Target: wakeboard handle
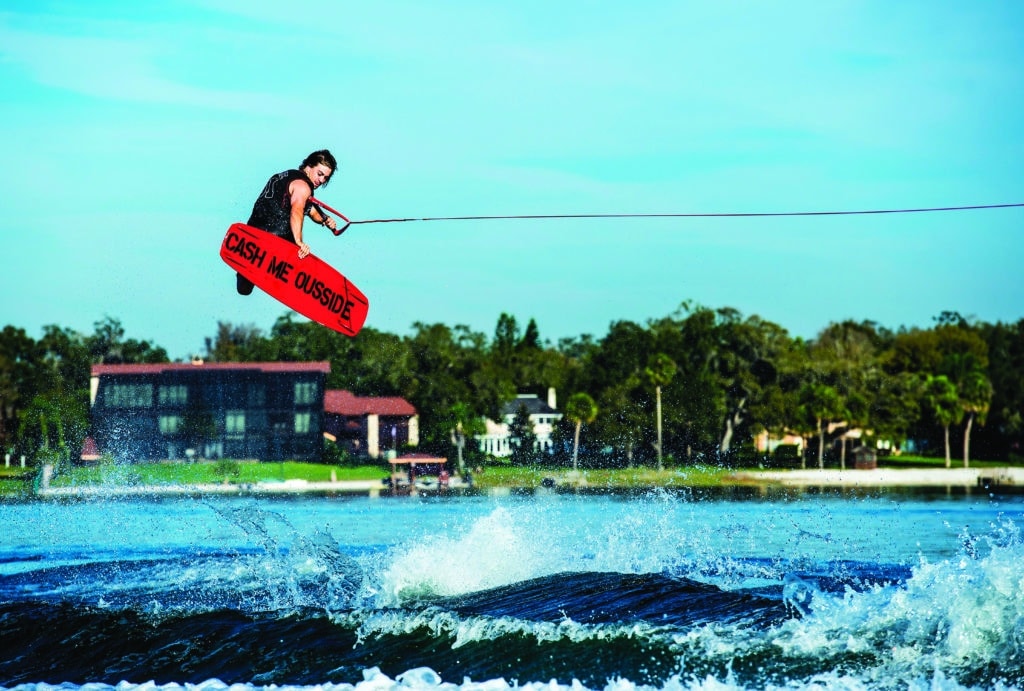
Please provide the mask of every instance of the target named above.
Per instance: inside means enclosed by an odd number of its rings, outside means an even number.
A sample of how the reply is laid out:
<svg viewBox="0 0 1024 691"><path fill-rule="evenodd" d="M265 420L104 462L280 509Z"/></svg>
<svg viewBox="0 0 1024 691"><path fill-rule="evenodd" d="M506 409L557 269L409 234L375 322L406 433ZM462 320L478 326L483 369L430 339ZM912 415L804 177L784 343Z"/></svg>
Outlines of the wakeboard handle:
<svg viewBox="0 0 1024 691"><path fill-rule="evenodd" d="M335 236L340 236L352 223L345 215L328 205L313 197L310 197L310 201L318 206L322 207L345 221L345 225L338 229L333 229L332 232Z"/></svg>

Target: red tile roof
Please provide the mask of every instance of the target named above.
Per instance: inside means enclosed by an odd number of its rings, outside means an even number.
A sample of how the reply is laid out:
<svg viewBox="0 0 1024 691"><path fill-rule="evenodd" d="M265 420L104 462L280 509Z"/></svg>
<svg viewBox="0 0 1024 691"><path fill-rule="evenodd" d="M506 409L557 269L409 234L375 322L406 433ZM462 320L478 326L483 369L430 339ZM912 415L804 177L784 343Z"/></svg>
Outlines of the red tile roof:
<svg viewBox="0 0 1024 691"><path fill-rule="evenodd" d="M426 453L410 453L395 458L389 459L389 463L393 465L405 464L436 465L443 465L447 463L447 458L434 456Z"/></svg>
<svg viewBox="0 0 1024 691"><path fill-rule="evenodd" d="M160 374L166 372L199 371L256 370L267 373L321 372L325 374L330 373L330 363L326 361L318 362L239 362L205 363L196 364L190 363L125 364L104 364L92 365L91 376L135 374Z"/></svg>
<svg viewBox="0 0 1024 691"><path fill-rule="evenodd" d="M416 409L402 397L363 397L357 396L346 390L326 390L324 400L324 413L336 414L350 417L372 414L388 416L412 416L417 414Z"/></svg>
<svg viewBox="0 0 1024 691"><path fill-rule="evenodd" d="M79 457L83 460L97 460L101 457L95 441L91 436L87 436L84 440L82 449Z"/></svg>

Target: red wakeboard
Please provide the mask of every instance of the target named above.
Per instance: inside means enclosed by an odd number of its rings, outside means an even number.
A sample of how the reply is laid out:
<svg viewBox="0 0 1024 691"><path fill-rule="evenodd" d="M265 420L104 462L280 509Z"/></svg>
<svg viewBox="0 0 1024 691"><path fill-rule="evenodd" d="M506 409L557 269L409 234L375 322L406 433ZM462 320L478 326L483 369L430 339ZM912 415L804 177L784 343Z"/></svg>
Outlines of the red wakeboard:
<svg viewBox="0 0 1024 691"><path fill-rule="evenodd" d="M302 259L298 259L298 247L291 242L265 231L240 223L234 223L228 230L221 245L220 256L230 267L283 304L318 323L348 336L355 336L363 326L368 312L368 298L344 276L321 259L311 254Z"/></svg>

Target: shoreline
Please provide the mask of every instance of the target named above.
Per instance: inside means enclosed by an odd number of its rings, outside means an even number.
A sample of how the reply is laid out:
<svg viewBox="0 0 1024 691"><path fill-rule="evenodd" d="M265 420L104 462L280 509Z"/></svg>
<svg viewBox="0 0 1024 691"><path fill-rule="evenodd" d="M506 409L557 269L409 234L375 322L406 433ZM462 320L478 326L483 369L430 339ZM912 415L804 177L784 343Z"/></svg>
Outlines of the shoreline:
<svg viewBox="0 0 1024 691"><path fill-rule="evenodd" d="M989 468L947 468L927 469L905 468L847 469L803 469L760 471L739 471L733 475L735 479L793 487L821 486L826 487L1000 487L1024 487L1024 467L993 467Z"/></svg>
<svg viewBox="0 0 1024 691"><path fill-rule="evenodd" d="M514 490L601 489L601 486L587 484L585 472L575 476L567 473L549 486L527 487L486 486L473 488L456 476L452 478L447 488L442 488L435 482L419 482L413 487L403 486L393 490L384 480L312 481L296 479L268 482L143 485L93 485L66 487L42 487L32 495L39 498L140 497L168 497L218 495L253 496L346 495L387 496L474 490L485 493L503 494ZM992 468L906 469L887 468L838 470L833 469L743 470L724 476L718 487L807 488L934 488L939 487L1024 489L1024 467L996 467Z"/></svg>

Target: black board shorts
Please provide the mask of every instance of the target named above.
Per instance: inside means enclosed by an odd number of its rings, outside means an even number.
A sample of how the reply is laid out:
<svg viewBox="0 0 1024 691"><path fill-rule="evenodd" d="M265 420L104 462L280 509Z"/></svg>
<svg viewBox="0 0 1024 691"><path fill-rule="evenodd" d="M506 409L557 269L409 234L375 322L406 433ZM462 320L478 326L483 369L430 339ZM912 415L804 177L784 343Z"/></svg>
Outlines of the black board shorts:
<svg viewBox="0 0 1024 691"><path fill-rule="evenodd" d="M249 295L253 292L255 285L250 281L237 272L236 275L236 289L239 294L245 296ZM281 237L295 244L294 238L289 231L288 236L278 235L278 237Z"/></svg>

